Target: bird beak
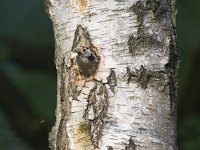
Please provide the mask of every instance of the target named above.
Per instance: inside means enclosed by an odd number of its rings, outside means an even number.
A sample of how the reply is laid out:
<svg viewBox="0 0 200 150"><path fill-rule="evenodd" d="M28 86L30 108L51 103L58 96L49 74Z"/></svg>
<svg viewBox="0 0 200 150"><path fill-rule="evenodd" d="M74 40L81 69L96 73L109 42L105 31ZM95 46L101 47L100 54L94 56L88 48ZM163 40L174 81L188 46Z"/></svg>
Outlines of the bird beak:
<svg viewBox="0 0 200 150"><path fill-rule="evenodd" d="M72 52L71 55L71 59L76 59L76 58L78 55L78 53L74 52Z"/></svg>

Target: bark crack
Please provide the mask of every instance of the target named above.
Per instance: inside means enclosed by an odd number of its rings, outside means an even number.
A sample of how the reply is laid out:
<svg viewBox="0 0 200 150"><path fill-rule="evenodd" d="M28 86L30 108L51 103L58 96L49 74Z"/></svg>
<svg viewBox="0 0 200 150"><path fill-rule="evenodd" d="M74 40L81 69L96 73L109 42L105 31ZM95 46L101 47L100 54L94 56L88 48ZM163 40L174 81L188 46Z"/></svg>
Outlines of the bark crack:
<svg viewBox="0 0 200 150"><path fill-rule="evenodd" d="M115 93L115 90L114 92L116 85L117 87L117 81L115 72L112 68L110 74L107 78L108 82L108 86L109 85L112 92Z"/></svg>
<svg viewBox="0 0 200 150"><path fill-rule="evenodd" d="M86 108L84 116L85 120L87 120L90 127L91 138L93 145L95 148L99 148L99 141L101 138L102 134L102 130L105 124L107 116L108 105L108 96L106 87L103 83L99 82L96 82L96 87L91 90L88 96L88 101L87 108Z"/></svg>

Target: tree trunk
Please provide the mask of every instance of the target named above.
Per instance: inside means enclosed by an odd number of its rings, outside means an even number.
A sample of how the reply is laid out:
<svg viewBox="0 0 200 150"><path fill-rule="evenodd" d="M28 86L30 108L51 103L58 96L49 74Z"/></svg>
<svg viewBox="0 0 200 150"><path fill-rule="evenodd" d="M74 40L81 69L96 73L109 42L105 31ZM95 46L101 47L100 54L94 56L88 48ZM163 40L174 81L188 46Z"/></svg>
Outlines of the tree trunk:
<svg viewBox="0 0 200 150"><path fill-rule="evenodd" d="M48 0L46 3L46 9L53 23L56 49L55 54L55 60L57 72L57 99L56 122L49 137L50 145L52 150L159 150L177 150L176 135L176 76L178 57L176 45L175 16L175 0L96 0L92 1L84 0ZM78 56L74 57L74 48L81 47L88 47L95 55L99 62L94 70L89 72L90 66L77 64Z"/></svg>

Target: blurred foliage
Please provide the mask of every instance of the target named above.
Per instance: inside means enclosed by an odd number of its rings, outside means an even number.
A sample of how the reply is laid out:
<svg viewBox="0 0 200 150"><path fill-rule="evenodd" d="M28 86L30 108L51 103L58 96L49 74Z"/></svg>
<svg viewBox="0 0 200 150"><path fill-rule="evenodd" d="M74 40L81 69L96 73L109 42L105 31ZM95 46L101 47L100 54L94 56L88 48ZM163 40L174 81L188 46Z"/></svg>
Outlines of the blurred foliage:
<svg viewBox="0 0 200 150"><path fill-rule="evenodd" d="M184 119L180 124L182 124L179 127L179 136L180 136L182 140L179 149L184 150L198 150L200 147L200 117L195 115L195 114L185 118Z"/></svg>
<svg viewBox="0 0 200 150"><path fill-rule="evenodd" d="M26 45L33 45L48 46L53 44L52 41L53 36L51 28L51 24L45 12L44 7L44 1L42 0L19 0L15 1L11 0L1 0L0 11L0 16L1 20L0 25L0 33L1 37L18 42L21 44Z"/></svg>
<svg viewBox="0 0 200 150"><path fill-rule="evenodd" d="M186 81L188 77L190 74L189 72L191 71L193 63L193 58L197 52L200 48L200 27L199 29L200 21L200 8L199 10L200 1L198 0L193 0L192 2L187 0L178 0L177 3L178 12L177 19L177 24L178 38L180 53L181 53L180 57L181 61L179 72L179 78L180 88L182 89L186 86L187 82Z"/></svg>
<svg viewBox="0 0 200 150"><path fill-rule="evenodd" d="M52 106L55 105L56 93L55 87L56 83L55 78L54 78L48 73L39 71L27 70L23 70L19 68L20 67L15 64L8 63L4 66L4 70L5 74L10 81L14 86L18 88L22 95L24 95L27 101L30 108L39 116L45 120L52 122L55 120L51 117L54 116L54 111L49 111L49 109L52 109ZM50 128L52 126L49 124L46 125Z"/></svg>
<svg viewBox="0 0 200 150"><path fill-rule="evenodd" d="M189 0L178 0L177 3L178 12L177 19L177 26L178 38L180 53L180 60L181 60L178 79L179 79L179 88L178 111L178 142L180 150L200 150L200 115L199 117L200 111L199 107L200 101L200 94L199 90L200 80L200 67L199 69L200 61L200 27L199 29L200 21L200 8L199 10L200 0L187 1Z"/></svg>
<svg viewBox="0 0 200 150"><path fill-rule="evenodd" d="M0 135L1 133L0 140L0 149L3 150L16 150L16 148L20 150L33 150L24 142L26 141L22 141L19 137L18 138L15 134L5 115L1 110L0 113ZM8 144L10 143L12 143L12 144ZM8 142L9 140L9 143Z"/></svg>
<svg viewBox="0 0 200 150"><path fill-rule="evenodd" d="M48 149L48 134L55 120L54 114L56 103L56 75L54 61L54 46L52 25L45 12L42 0L20 0L16 1L10 0L1 0L0 11L0 98L0 149L7 150L27 150L32 149L43 150ZM179 41L180 57L181 60L179 72L178 128L178 141L180 150L200 150L200 111L198 107L200 103L200 94L199 90L200 80L200 27L199 29L200 21L200 0L195 0L191 1L185 0L177 0L178 13L177 20L177 29Z"/></svg>
<svg viewBox="0 0 200 150"><path fill-rule="evenodd" d="M5 128L5 123L0 123L0 149L7 150L15 150L32 149L43 150L48 149L48 134L55 121L54 112L55 114L56 98L56 75L54 61L54 45L52 27L51 23L44 10L44 5L42 0L20 0L16 1L10 0L1 0L0 11L0 84L0 111L4 112L0 115L0 119L2 122L7 119L9 126Z"/></svg>

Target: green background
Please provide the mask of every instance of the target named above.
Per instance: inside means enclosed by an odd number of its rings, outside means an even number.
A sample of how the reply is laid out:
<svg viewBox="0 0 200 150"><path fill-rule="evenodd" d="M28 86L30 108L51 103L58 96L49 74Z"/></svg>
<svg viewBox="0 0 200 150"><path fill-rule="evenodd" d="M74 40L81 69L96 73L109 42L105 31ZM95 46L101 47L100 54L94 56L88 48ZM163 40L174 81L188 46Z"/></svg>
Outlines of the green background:
<svg viewBox="0 0 200 150"><path fill-rule="evenodd" d="M48 150L48 133L53 125L55 120L54 116L56 104L56 72L54 62L54 43L52 25L44 10L44 5L42 0L1 0L0 5L0 150ZM195 0L191 1L187 0L179 0L177 3L178 12L177 19L177 29L179 41L180 57L181 60L179 72L179 88L178 111L178 142L180 150L200 150L200 111L199 107L200 101L200 19L200 0Z"/></svg>

